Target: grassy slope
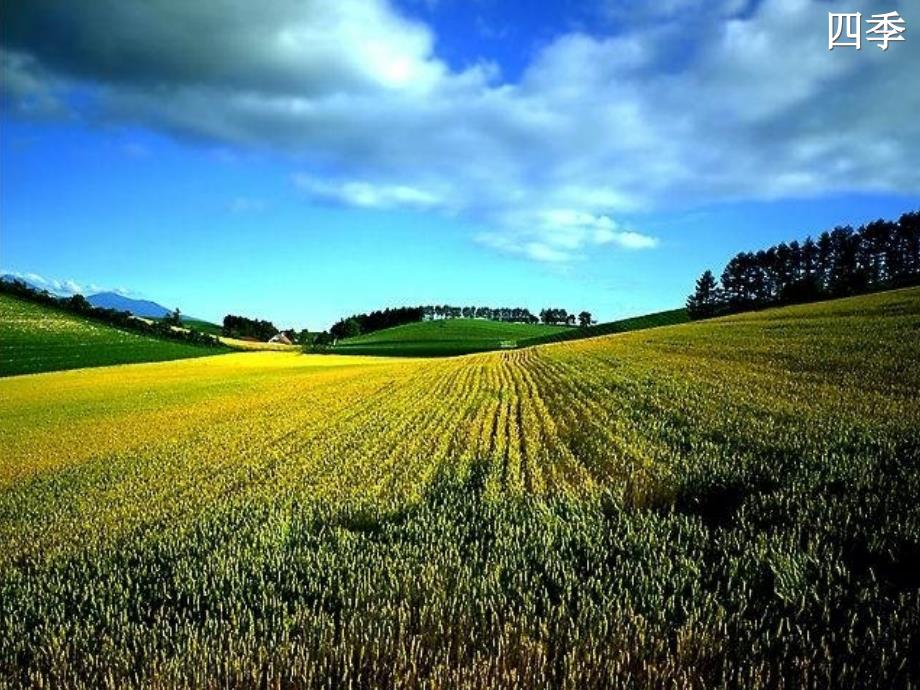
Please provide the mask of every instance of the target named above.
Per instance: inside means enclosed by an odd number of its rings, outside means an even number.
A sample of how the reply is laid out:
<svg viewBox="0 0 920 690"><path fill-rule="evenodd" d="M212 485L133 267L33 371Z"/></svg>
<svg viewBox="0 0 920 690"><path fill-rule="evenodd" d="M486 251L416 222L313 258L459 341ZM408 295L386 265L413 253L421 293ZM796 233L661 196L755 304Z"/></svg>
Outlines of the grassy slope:
<svg viewBox="0 0 920 690"><path fill-rule="evenodd" d="M568 329L559 333L543 335L520 341L518 346L528 346L588 338L685 323L690 320L685 309L679 309L671 310L599 324L585 328Z"/></svg>
<svg viewBox="0 0 920 690"><path fill-rule="evenodd" d="M192 318L182 317L182 323L185 328L217 336L222 335L222 328L220 325L210 322Z"/></svg>
<svg viewBox="0 0 920 690"><path fill-rule="evenodd" d="M211 322L182 316L181 320L182 324L181 328L187 330L192 330L217 336L222 336L222 327ZM150 322L162 322L164 318L147 318L143 320Z"/></svg>
<svg viewBox="0 0 920 690"><path fill-rule="evenodd" d="M110 326L6 295L0 295L0 376L6 376L87 367L176 359L217 354L220 350L155 338L120 330Z"/></svg>
<svg viewBox="0 0 920 690"><path fill-rule="evenodd" d="M181 329L186 330L192 330L217 336L222 336L222 327L211 322L182 316L181 321L182 324ZM148 318L144 317L143 320L149 323L162 322L165 318Z"/></svg>
<svg viewBox="0 0 920 690"><path fill-rule="evenodd" d="M517 347L518 343L526 339L570 331L568 327L507 323L475 319L448 319L407 324L344 340L336 346L335 351L344 354L357 354L403 356L444 356L464 354Z"/></svg>
<svg viewBox="0 0 920 690"><path fill-rule="evenodd" d="M685 309L675 309L582 328L558 326L509 324L481 320L459 319L412 323L341 341L335 349L338 353L390 356L450 356L568 341L684 323L689 320Z"/></svg>
<svg viewBox="0 0 920 690"><path fill-rule="evenodd" d="M389 360L259 353L133 366L48 374L40 387L24 376L0 382L0 684L63 687L146 686L569 687L917 687L920 640L920 288L605 337L453 359Z"/></svg>
<svg viewBox="0 0 920 690"><path fill-rule="evenodd" d="M179 327L173 327L173 330L195 330L216 336L222 344L231 349L238 351L300 351L301 347L297 345L288 345L259 341L252 341L222 336L222 327L212 323L200 320L183 318L183 325Z"/></svg>

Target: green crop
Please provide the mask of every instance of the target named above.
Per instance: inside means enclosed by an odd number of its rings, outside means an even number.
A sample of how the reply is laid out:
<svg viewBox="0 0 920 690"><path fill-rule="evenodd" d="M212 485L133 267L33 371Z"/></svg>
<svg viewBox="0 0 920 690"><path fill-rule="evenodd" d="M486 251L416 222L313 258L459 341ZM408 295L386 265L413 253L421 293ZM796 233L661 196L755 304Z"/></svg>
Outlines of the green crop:
<svg viewBox="0 0 920 690"><path fill-rule="evenodd" d="M119 329L112 326L10 296L0 294L0 376L6 376L78 368L206 356L220 354L223 350L164 339L156 338Z"/></svg>
<svg viewBox="0 0 920 690"><path fill-rule="evenodd" d="M908 687L920 685L920 288L525 349L446 359L396 360L267 352L9 378L0 385L0 685L47 687L298 687L311 688Z"/></svg>

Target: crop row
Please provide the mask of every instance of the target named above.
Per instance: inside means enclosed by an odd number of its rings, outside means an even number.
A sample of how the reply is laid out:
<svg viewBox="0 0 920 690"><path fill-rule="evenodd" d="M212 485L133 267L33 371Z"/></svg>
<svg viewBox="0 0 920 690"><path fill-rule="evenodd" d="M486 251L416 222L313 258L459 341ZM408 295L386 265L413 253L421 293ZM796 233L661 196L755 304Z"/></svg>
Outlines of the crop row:
<svg viewBox="0 0 920 690"><path fill-rule="evenodd" d="M920 404L920 291L910 290L617 336L452 359L404 361L262 353L25 377L0 382L0 544L0 685L91 687L468 687L917 686L920 619Z"/></svg>

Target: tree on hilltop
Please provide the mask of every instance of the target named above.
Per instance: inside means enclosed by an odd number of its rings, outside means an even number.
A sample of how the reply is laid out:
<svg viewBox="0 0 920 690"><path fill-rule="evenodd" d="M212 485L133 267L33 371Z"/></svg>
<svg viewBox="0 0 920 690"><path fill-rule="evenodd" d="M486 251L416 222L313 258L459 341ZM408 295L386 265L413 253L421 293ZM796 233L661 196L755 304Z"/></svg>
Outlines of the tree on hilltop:
<svg viewBox="0 0 920 690"><path fill-rule="evenodd" d="M688 312L692 318L706 318L715 314L722 299L718 285L712 271L707 269L696 282L696 288L693 294L688 298L686 306Z"/></svg>

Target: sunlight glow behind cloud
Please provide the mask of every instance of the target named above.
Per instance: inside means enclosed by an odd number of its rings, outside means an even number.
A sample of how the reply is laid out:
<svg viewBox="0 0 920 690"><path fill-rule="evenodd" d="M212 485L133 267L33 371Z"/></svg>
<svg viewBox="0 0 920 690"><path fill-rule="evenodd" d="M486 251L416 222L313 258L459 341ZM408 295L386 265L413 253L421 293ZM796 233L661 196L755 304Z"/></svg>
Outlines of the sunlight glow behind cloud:
<svg viewBox="0 0 920 690"><path fill-rule="evenodd" d="M78 6L47 0L4 4L0 61L2 98L16 112L136 125L229 146L265 149L291 156L292 179L299 192L320 201L373 209L458 214L487 229L474 238L479 244L546 262L568 262L602 250L646 250L658 245L656 237L617 221L646 212L737 200L812 197L839 192L872 191L908 194L920 193L920 120L920 51L828 53L824 47L826 12L850 5L812 0L763 0L743 16L741 0L707 3L685 0L663 4L653 12L633 11L633 23L613 36L569 30L540 45L517 81L503 81L498 66L475 58L462 70L452 69L436 54L437 36L426 24L407 18L383 0L306 3L283 0L266 7L241 0L223 0L203 5L158 0L141 5L109 0ZM80 29L53 42L44 39L60 20ZM690 7L694 18L693 45L675 14ZM901 10L909 24L920 19L915 5ZM609 3L611 16L634 3ZM78 100L67 98L77 88L92 95ZM883 6L868 0L863 11Z"/></svg>

